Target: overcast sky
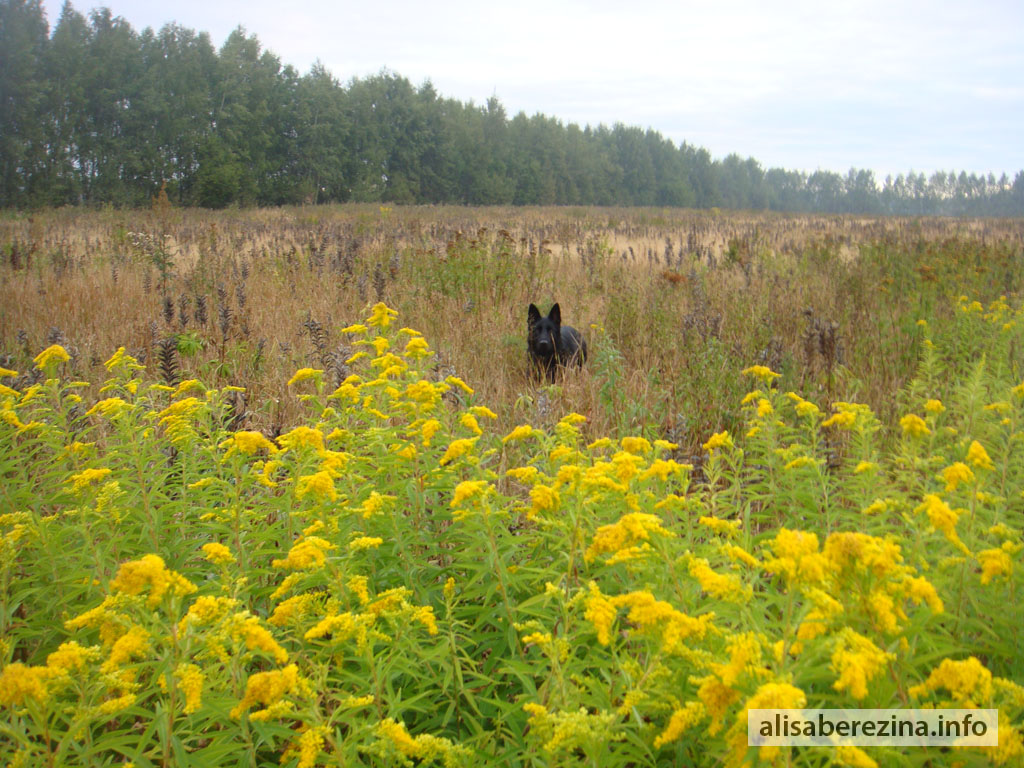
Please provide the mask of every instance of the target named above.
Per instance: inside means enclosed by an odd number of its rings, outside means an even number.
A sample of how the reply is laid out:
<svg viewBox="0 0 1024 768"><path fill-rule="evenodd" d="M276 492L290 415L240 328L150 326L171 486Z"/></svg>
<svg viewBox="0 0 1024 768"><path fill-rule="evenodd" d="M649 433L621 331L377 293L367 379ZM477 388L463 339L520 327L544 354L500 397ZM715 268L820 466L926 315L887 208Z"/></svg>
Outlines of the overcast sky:
<svg viewBox="0 0 1024 768"><path fill-rule="evenodd" d="M404 0L344 2L325 0L178 0L170 4L144 0L74 1L80 13L104 4L139 31L171 22L210 34L216 48L240 24L264 46L304 74L317 58L342 82L388 69L419 85L429 78L441 95L481 104L495 94L510 115L539 112L581 125L618 122L654 129L675 141L707 148L716 159L732 153L757 159L764 168L846 171L852 167L874 170L879 181L891 172L948 170L1013 175L1024 168L1024 1L786 0L716 0L661 2L530 0L504 4L465 0ZM51 26L58 20L62 0L43 0Z"/></svg>

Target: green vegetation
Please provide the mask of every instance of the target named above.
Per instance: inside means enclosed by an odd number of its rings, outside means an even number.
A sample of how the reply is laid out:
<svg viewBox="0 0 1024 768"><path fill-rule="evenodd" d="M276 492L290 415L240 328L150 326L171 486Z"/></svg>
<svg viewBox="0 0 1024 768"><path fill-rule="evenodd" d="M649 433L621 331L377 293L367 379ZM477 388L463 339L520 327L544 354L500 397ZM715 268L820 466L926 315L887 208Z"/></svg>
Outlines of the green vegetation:
<svg viewBox="0 0 1024 768"><path fill-rule="evenodd" d="M715 766L1017 766L1024 760L1024 668L1019 583L1024 573L1024 313L1019 222L779 218L646 210L324 208L215 213L157 207L149 213L58 211L0 220L5 298L0 319L0 761L13 765L154 766L486 765ZM1000 746L991 749L879 748L748 749L745 732L748 708L992 707L1000 711ZM527 379L524 344L527 298L569 307L592 348L589 365L548 387Z"/></svg>

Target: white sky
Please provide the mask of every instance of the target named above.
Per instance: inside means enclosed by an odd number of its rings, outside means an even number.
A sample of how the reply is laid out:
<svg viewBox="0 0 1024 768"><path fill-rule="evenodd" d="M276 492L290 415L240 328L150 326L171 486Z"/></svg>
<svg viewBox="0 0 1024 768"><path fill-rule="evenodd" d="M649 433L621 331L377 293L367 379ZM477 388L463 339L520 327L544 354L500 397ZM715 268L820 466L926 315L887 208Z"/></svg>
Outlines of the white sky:
<svg viewBox="0 0 1024 768"><path fill-rule="evenodd" d="M685 0L648 2L537 0L501 4L469 0L390 0L385 2L312 0L179 0L167 4L144 0L77 0L72 4L82 14L103 4L138 30L171 22L209 34L218 49L236 25L257 36L263 47L304 74L317 58L342 82L388 69L418 85L429 78L441 95L481 104L496 94L509 115L541 113L581 125L618 122L654 129L675 141L707 148L716 159L732 153L757 159L764 168L846 171L852 167L874 170L879 182L889 173L947 170L1014 175L1024 168L1024 8L1023 0L777 0ZM58 20L62 0L43 0L51 26Z"/></svg>

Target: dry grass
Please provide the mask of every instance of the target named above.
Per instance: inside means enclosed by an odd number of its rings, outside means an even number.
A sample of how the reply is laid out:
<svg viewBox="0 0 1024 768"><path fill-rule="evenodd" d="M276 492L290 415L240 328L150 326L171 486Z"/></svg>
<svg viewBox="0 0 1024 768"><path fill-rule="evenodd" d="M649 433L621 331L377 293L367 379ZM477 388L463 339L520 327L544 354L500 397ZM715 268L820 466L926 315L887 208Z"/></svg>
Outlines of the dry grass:
<svg viewBox="0 0 1024 768"><path fill-rule="evenodd" d="M324 368L329 385L343 376L350 349L340 329L366 316L366 307L381 299L400 312L399 323L421 330L438 352L437 375L459 374L508 425L528 421L542 425L573 409L586 415L595 434L639 433L674 438L690 450L712 431L733 425L744 386L739 369L760 362L784 373L783 387L870 403L878 414L892 414L894 396L916 366L916 321L945 311L936 297L964 292L983 299L1021 290L1022 221L915 220L764 215L643 209L460 208L348 206L222 212L163 210L136 212L62 210L0 219L1 273L5 298L0 314L0 363L25 372L33 354L58 340L74 353L73 367L82 373L98 367L119 345L155 366L161 341L173 336L181 376L199 378L211 386L240 385L248 388L248 426L275 432L296 421L299 404L287 394L286 380L300 367ZM583 330L592 349L589 365L550 389L528 379L525 362L526 307L533 301L544 309L559 300L565 321ZM975 284L946 284L947 264L974 265Z"/></svg>

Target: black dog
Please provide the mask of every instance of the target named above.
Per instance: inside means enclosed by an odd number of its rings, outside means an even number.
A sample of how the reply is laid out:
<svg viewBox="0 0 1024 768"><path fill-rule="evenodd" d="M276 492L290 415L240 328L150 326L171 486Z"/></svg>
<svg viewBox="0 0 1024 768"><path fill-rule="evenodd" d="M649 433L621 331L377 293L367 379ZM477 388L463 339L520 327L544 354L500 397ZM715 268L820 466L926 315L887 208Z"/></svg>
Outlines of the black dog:
<svg viewBox="0 0 1024 768"><path fill-rule="evenodd" d="M543 317L537 307L531 303L528 312L528 335L527 342L529 358L537 373L544 373L550 381L554 381L556 368L573 363L580 366L586 361L587 352L586 342L578 331L570 326L562 326L559 303L554 304L547 317Z"/></svg>

